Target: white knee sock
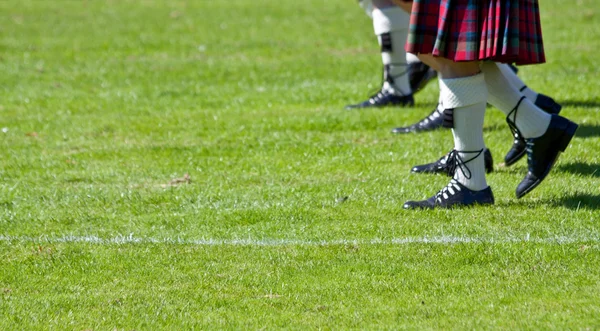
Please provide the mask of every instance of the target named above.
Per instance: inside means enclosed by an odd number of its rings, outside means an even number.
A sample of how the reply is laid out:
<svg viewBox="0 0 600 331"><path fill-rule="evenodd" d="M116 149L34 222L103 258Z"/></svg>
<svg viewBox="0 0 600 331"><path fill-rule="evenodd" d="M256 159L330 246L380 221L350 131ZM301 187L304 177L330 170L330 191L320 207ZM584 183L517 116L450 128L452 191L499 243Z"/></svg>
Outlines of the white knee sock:
<svg viewBox="0 0 600 331"><path fill-rule="evenodd" d="M388 8L374 9L372 13L374 31L378 38L382 50L381 54L383 64L389 68L388 74L393 78L393 86L387 82L384 82L384 88L393 94L402 95L407 95L412 93L409 82L409 77L407 69L406 54L404 47L406 42L410 18L410 14L403 11L400 7L393 6Z"/></svg>
<svg viewBox="0 0 600 331"><path fill-rule="evenodd" d="M500 70L504 75L513 87L519 91L532 102L535 103L539 94L535 91L530 89L510 67L508 64L497 63L497 65Z"/></svg>
<svg viewBox="0 0 600 331"><path fill-rule="evenodd" d="M481 66L489 94L488 102L506 114L511 121L515 122L516 126L525 138L533 138L538 137L545 133L549 125L552 116L537 107L536 107L533 102L526 98L521 101L523 94L513 87L494 62L485 61ZM514 110L517 105L516 118Z"/></svg>
<svg viewBox="0 0 600 331"><path fill-rule="evenodd" d="M410 53L406 53L406 61L408 64L417 63L423 62L417 57L417 55Z"/></svg>
<svg viewBox="0 0 600 331"><path fill-rule="evenodd" d="M483 75L481 73L473 76L460 78L440 80L440 92L442 96L442 101L444 109L453 109L453 131L455 147L463 161L469 161L456 169L454 179L468 188L475 191L479 191L487 188L483 150L485 146L483 139L483 125L486 107L487 91Z"/></svg>
<svg viewBox="0 0 600 331"><path fill-rule="evenodd" d="M441 75L438 74L437 79L438 77L439 95L438 100L438 104L436 108L437 111L442 115L444 110L443 101L443 96L441 91L442 89L442 79Z"/></svg>

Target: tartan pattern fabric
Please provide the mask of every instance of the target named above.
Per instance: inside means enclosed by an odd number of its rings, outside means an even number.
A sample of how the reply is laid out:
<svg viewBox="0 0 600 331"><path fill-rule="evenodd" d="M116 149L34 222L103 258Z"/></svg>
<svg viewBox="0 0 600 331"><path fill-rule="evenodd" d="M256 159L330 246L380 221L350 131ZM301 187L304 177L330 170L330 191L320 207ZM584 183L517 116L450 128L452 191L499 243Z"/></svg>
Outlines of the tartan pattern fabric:
<svg viewBox="0 0 600 331"><path fill-rule="evenodd" d="M456 61L467 61L488 60L499 62L525 64L543 63L545 60L538 4L538 0L414 0L406 49L410 53L420 53L443 57Z"/></svg>

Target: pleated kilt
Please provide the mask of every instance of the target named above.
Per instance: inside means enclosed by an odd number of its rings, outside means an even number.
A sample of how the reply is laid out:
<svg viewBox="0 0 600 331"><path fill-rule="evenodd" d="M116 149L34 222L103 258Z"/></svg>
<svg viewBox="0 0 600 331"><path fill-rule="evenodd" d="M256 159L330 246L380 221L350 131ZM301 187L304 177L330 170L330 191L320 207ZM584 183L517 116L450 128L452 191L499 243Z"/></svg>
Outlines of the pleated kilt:
<svg viewBox="0 0 600 331"><path fill-rule="evenodd" d="M497 62L525 64L544 63L545 59L538 4L538 0L414 0L406 49L410 53L423 53L446 58L457 61L491 60Z"/></svg>

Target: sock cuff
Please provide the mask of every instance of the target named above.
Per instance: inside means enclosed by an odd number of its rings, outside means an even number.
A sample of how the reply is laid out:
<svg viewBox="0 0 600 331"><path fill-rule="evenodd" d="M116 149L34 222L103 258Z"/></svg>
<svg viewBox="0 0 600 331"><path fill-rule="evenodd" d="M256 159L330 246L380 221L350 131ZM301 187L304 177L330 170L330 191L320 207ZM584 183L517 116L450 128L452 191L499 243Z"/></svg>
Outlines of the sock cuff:
<svg viewBox="0 0 600 331"><path fill-rule="evenodd" d="M440 90L443 107L449 109L469 106L472 105L487 101L488 94L484 76L481 72L479 74L467 77L448 79L440 79Z"/></svg>
<svg viewBox="0 0 600 331"><path fill-rule="evenodd" d="M372 12L373 23L374 31L376 35L380 35L386 33L397 31L407 31L409 26L410 18L410 14L407 13L399 7L393 6L394 7L380 8L375 8Z"/></svg>

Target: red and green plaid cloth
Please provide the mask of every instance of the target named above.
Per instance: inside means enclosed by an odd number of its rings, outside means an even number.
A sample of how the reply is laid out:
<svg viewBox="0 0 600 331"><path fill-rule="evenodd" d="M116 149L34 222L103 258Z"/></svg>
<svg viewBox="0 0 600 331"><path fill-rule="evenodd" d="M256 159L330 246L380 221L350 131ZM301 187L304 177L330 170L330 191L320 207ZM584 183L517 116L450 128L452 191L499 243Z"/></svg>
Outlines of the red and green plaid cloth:
<svg viewBox="0 0 600 331"><path fill-rule="evenodd" d="M447 58L456 61L466 61L489 60L508 63L526 64L543 63L545 59L539 13L538 0L414 0L406 51L413 53L423 53Z"/></svg>

